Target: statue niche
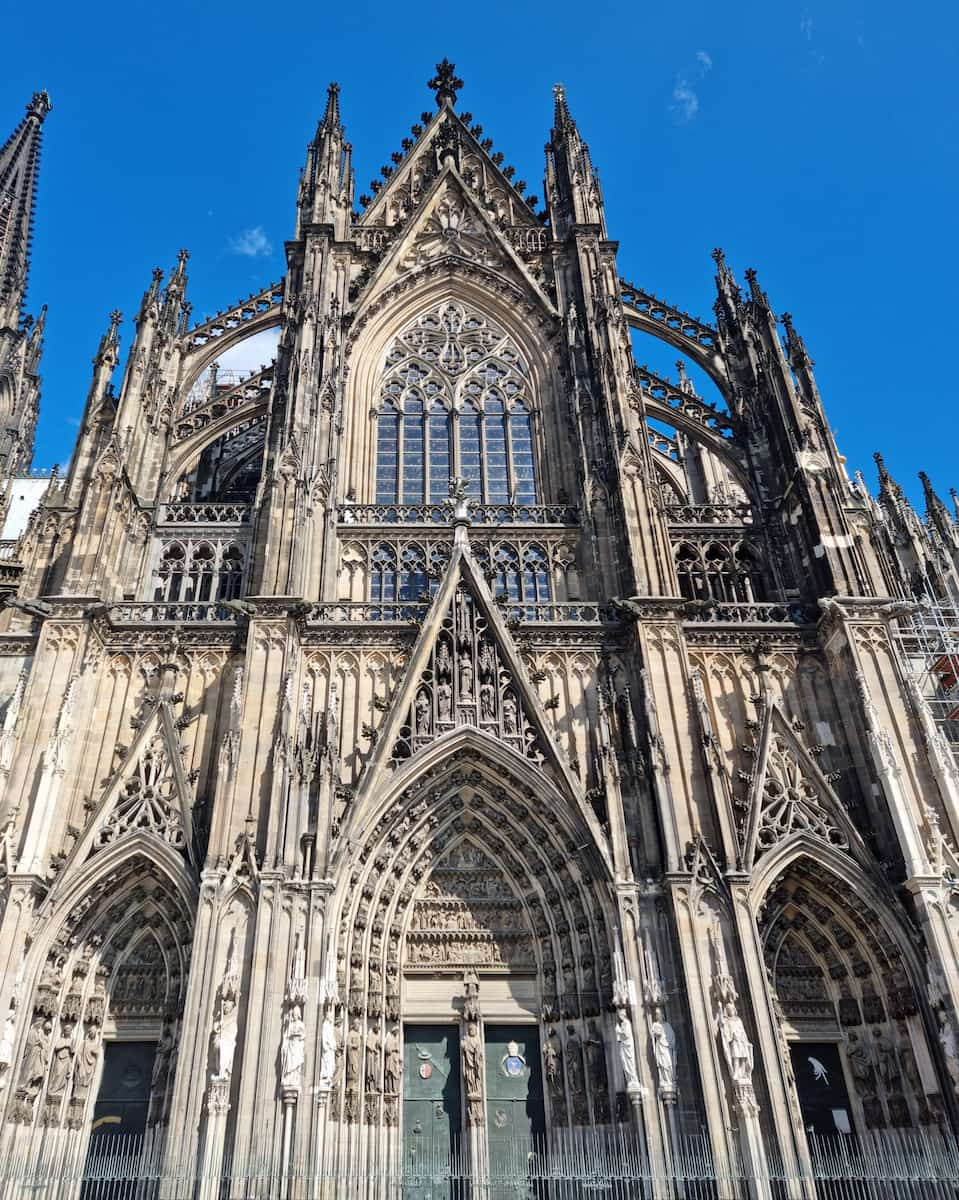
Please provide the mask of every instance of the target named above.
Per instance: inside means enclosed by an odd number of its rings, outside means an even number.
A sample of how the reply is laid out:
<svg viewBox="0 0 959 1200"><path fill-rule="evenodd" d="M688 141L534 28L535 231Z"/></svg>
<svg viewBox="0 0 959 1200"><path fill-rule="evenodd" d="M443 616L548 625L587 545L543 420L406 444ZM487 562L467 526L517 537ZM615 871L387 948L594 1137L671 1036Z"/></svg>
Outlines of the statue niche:
<svg viewBox="0 0 959 1200"><path fill-rule="evenodd" d="M480 971L536 973L532 934L523 905L500 867L481 847L471 841L460 841L441 858L421 884L413 903L405 945L405 969L460 972L467 967Z"/></svg>

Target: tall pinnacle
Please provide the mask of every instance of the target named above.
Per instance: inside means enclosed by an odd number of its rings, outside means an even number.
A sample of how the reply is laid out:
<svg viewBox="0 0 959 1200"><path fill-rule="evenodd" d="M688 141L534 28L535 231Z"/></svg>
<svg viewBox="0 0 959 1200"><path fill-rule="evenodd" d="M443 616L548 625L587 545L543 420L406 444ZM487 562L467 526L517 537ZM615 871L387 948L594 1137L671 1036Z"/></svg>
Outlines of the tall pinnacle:
<svg viewBox="0 0 959 1200"><path fill-rule="evenodd" d="M20 320L26 290L32 222L37 183L42 123L52 107L46 91L34 93L26 108L26 114L0 151L0 328L16 328Z"/></svg>
<svg viewBox="0 0 959 1200"><path fill-rule="evenodd" d="M317 142L323 133L329 133L335 131L343 131L340 116L339 101L340 85L336 82L331 82L328 86L326 107L317 132Z"/></svg>
<svg viewBox="0 0 959 1200"><path fill-rule="evenodd" d="M445 58L436 65L436 76L428 82L428 86L436 92L436 102L438 107L443 108L447 104L452 107L456 102L458 90L464 86L463 80L457 77L455 73L455 65Z"/></svg>

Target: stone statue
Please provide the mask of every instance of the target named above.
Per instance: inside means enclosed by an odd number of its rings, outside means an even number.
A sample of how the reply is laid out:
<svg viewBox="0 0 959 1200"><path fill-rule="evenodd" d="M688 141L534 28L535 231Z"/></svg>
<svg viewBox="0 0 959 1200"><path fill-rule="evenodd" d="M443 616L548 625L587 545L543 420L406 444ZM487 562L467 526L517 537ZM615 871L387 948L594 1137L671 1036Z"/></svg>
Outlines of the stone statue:
<svg viewBox="0 0 959 1200"><path fill-rule="evenodd" d="M959 1049L953 1025L948 1014L943 1007L938 1010L939 1032L939 1037L949 1074L954 1086L959 1087Z"/></svg>
<svg viewBox="0 0 959 1200"><path fill-rule="evenodd" d="M503 725L504 733L508 735L514 735L518 733L517 720L517 706L515 698L509 693L503 698Z"/></svg>
<svg viewBox="0 0 959 1200"><path fill-rule="evenodd" d="M436 664L437 668L437 675L442 679L450 679L452 675L452 659L448 647L444 641L440 646L437 656Z"/></svg>
<svg viewBox="0 0 959 1200"><path fill-rule="evenodd" d="M654 1059L656 1064L660 1089L665 1092L675 1091L675 1033L670 1023L665 1020L663 1009L657 1005L650 1027L650 1034Z"/></svg>
<svg viewBox="0 0 959 1200"><path fill-rule="evenodd" d="M459 672L460 694L461 700L472 700L473 679L474 675L472 661L470 656L466 651L459 656Z"/></svg>
<svg viewBox="0 0 959 1200"><path fill-rule="evenodd" d="M465 1082L467 1095L471 1097L482 1096L482 1064L483 1048L478 1033L478 1026L471 1022L467 1027L467 1033L462 1042L463 1077Z"/></svg>
<svg viewBox="0 0 959 1200"><path fill-rule="evenodd" d="M571 1025L567 1027L566 1049L567 1067L571 1093L580 1096L585 1095L585 1078L580 1040L576 1033L575 1027Z"/></svg>
<svg viewBox="0 0 959 1200"><path fill-rule="evenodd" d="M416 732L420 735L428 735L430 731L430 709L431 707L429 697L425 691L420 691L416 699L415 708Z"/></svg>
<svg viewBox="0 0 959 1200"><path fill-rule="evenodd" d="M401 1086L402 1070L402 1050L398 1027L393 1027L387 1035L384 1045L385 1062L384 1073L384 1092L389 1095L399 1095Z"/></svg>
<svg viewBox="0 0 959 1200"><path fill-rule="evenodd" d="M448 681L444 680L439 685L437 691L437 700L439 720L445 722L452 720L452 686Z"/></svg>
<svg viewBox="0 0 959 1200"><path fill-rule="evenodd" d="M47 1090L48 1101L60 1102L66 1093L75 1056L74 1035L74 1025L66 1021L61 1028L60 1036L54 1041Z"/></svg>
<svg viewBox="0 0 959 1200"><path fill-rule="evenodd" d="M464 998L464 1016L467 1022L474 1022L479 1020L479 996L480 984L479 977L474 968L468 966L464 972L463 984Z"/></svg>
<svg viewBox="0 0 959 1200"><path fill-rule="evenodd" d="M380 1089L380 1062L381 1040L378 1028L374 1024L368 1031L366 1041L365 1074L365 1089L367 1093L377 1093Z"/></svg>
<svg viewBox="0 0 959 1200"><path fill-rule="evenodd" d="M732 1000L728 1000L718 1015L718 1021L723 1051L733 1084L750 1085L754 1061L753 1048L747 1036L745 1027Z"/></svg>
<svg viewBox="0 0 959 1200"><path fill-rule="evenodd" d="M492 683L485 682L480 685L479 691L481 714L481 719L486 720L491 720L495 718L494 689Z"/></svg>
<svg viewBox="0 0 959 1200"><path fill-rule="evenodd" d="M221 1079L229 1078L231 1074L238 1036L238 1014L236 1001L228 996L222 1000L220 1014L214 1025L214 1041L217 1059L217 1077Z"/></svg>
<svg viewBox="0 0 959 1200"><path fill-rule="evenodd" d="M299 1005L294 1005L287 1013L284 1026L281 1049L281 1084L284 1089L298 1089L301 1083L305 1056L305 1026L302 1016L302 1010Z"/></svg>
<svg viewBox="0 0 959 1200"><path fill-rule="evenodd" d="M451 478L449 484L449 503L454 521L467 520L469 516L469 509L471 501L468 492L469 479L457 476Z"/></svg>
<svg viewBox="0 0 959 1200"><path fill-rule="evenodd" d="M320 1089L327 1090L332 1086L336 1070L337 1045L335 1028L332 1020L328 1014L323 1020L321 1027L321 1050L319 1080Z"/></svg>
<svg viewBox="0 0 959 1200"><path fill-rule="evenodd" d="M545 1078L551 1091L555 1091L562 1086L561 1061L560 1050L555 1028L551 1028L547 1039L544 1044L543 1051L543 1061Z"/></svg>
<svg viewBox="0 0 959 1200"><path fill-rule="evenodd" d="M640 1085L636 1064L635 1039L631 1020L626 1009L621 1009L618 1016L616 1030L616 1038L619 1049L620 1060L627 1090L637 1089Z"/></svg>
<svg viewBox="0 0 959 1200"><path fill-rule="evenodd" d="M73 1080L72 1094L74 1099L81 1102L86 1100L92 1087L99 1059L99 1048L100 1036L98 1027L92 1024L87 1026L84 1037L77 1054ZM156 1057L160 1057L159 1049Z"/></svg>
<svg viewBox="0 0 959 1200"><path fill-rule="evenodd" d="M865 1042L861 1040L855 1032L850 1032L848 1036L847 1049L847 1059L857 1090L862 1097L875 1096L874 1069L868 1047Z"/></svg>
<svg viewBox="0 0 959 1200"><path fill-rule="evenodd" d="M19 1079L20 1085L32 1099L36 1097L42 1086L49 1059L49 1044L52 1034L53 1026L51 1021L38 1018L33 1022L27 1036Z"/></svg>
<svg viewBox="0 0 959 1200"><path fill-rule="evenodd" d="M348 1088L352 1088L358 1085L360 1065L360 1059L362 1047L362 1037L360 1032L358 1019L354 1019L346 1038L346 1080Z"/></svg>

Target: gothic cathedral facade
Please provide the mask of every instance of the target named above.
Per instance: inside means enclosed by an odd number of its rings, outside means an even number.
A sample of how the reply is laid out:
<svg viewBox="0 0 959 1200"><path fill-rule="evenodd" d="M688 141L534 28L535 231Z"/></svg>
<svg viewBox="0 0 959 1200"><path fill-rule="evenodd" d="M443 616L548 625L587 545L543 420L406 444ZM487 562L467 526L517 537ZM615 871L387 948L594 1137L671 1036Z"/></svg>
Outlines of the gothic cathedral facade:
<svg viewBox="0 0 959 1200"><path fill-rule="evenodd" d="M954 516L926 483L929 514L921 521L881 464L879 498L845 474L802 339L747 270L744 290L717 250L715 319L708 324L621 279L590 152L557 86L542 210L457 98L461 83L445 60L430 83L436 97L367 196L356 197L336 84L306 154L284 278L205 321L191 319L185 254L145 292L119 383L119 312L99 343L74 455L0 558L0 1151L51 1143L79 1160L107 1133L138 1134L209 1179L240 1157L333 1179L391 1177L413 1160L459 1152L477 1180L526 1140L618 1129L634 1138L659 1178L694 1135L719 1169L760 1179L768 1159L803 1165L812 1134L957 1129L959 777L942 704L957 657L924 678L915 611L959 597L959 537ZM30 464L43 325L22 315L40 138L50 101L40 92L0 154L0 462L7 485ZM238 380L217 368L232 346L269 329L279 333L275 362ZM637 364L634 340L664 341L681 356L677 382Z"/></svg>

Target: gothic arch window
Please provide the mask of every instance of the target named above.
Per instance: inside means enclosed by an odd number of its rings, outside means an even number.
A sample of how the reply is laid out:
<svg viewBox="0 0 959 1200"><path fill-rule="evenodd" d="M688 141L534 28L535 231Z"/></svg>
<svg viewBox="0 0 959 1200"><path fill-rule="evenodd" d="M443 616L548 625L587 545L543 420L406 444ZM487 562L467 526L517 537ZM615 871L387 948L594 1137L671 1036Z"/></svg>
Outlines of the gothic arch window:
<svg viewBox="0 0 959 1200"><path fill-rule="evenodd" d="M163 548L157 579L155 600L180 601L184 581L185 555L184 547L178 543L173 543Z"/></svg>
<svg viewBox="0 0 959 1200"><path fill-rule="evenodd" d="M373 551L371 574L371 601L378 603L397 601L416 601L429 589L425 554L420 547L412 545L403 548L398 559L394 548L383 542Z"/></svg>
<svg viewBox="0 0 959 1200"><path fill-rule="evenodd" d="M395 340L387 355L379 398L376 480L376 503L433 504L445 498L451 475L467 477L469 494L478 502L494 504L535 504L538 498L532 442L529 368L507 334L486 317L464 305L445 302L420 317Z"/></svg>
<svg viewBox="0 0 959 1200"><path fill-rule="evenodd" d="M730 546L718 541L709 541L704 544L684 541L674 548L674 558L680 591L686 599L711 600L723 603L752 603L763 599L765 591L762 566L759 554L754 547L744 542Z"/></svg>
<svg viewBox="0 0 959 1200"><path fill-rule="evenodd" d="M159 562L154 578L153 599L158 602L202 602L232 600L240 595L244 578L245 557L242 548L233 542L211 538L194 542L190 539L162 544Z"/></svg>

